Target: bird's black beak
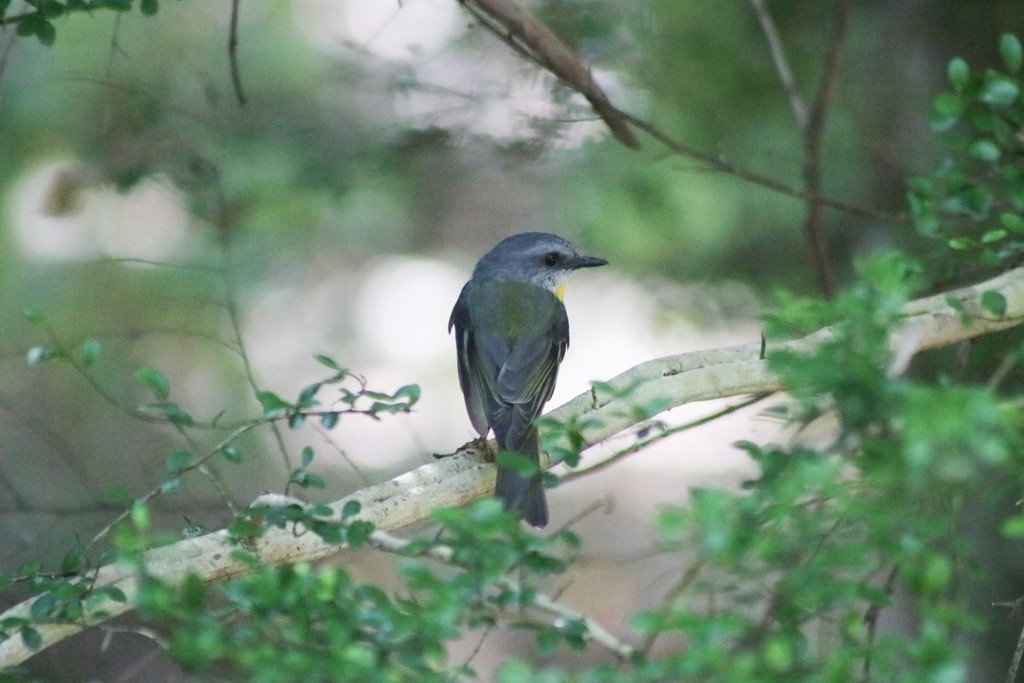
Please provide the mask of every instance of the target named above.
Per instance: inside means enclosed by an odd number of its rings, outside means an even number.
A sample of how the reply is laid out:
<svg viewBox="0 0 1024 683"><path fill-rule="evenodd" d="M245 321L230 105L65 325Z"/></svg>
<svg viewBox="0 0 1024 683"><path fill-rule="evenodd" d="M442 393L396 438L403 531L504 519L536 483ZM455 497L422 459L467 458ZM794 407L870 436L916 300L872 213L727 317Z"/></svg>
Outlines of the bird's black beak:
<svg viewBox="0 0 1024 683"><path fill-rule="evenodd" d="M607 265L608 261L602 258L587 256L577 256L571 261L570 266L573 269L587 268Z"/></svg>

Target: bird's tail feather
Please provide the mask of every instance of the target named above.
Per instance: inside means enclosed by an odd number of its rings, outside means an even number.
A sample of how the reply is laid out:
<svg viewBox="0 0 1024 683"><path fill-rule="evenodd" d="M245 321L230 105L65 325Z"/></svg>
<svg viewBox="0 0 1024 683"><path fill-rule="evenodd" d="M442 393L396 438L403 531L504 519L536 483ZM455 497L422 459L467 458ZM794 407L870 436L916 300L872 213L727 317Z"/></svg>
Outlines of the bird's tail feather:
<svg viewBox="0 0 1024 683"><path fill-rule="evenodd" d="M495 496L503 501L505 509L517 511L528 524L540 528L548 524L548 512L545 494L539 469L535 474L526 476L511 468L499 466L496 481ZM536 428L532 428L517 448L507 448L523 455L539 466L539 448Z"/></svg>

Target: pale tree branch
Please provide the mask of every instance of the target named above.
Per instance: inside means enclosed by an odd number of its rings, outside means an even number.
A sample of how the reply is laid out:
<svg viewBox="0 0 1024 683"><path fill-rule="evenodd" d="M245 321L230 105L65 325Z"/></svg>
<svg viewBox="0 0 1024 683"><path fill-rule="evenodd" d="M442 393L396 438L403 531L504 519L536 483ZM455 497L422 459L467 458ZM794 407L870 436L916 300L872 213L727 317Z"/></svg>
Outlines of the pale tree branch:
<svg viewBox="0 0 1024 683"><path fill-rule="evenodd" d="M643 421L632 406L649 405L654 400L667 400L670 408L696 401L783 390L782 382L768 370L759 342L742 346L683 354L647 361L610 380L608 392L585 392L550 413L551 418L562 421L583 418L583 440L588 447ZM447 458L420 467L386 482L363 489L330 505L340 519L343 506L353 499L361 504L360 518L373 523L378 531L392 531L426 519L435 507L463 505L493 492L495 469L479 449L468 447ZM1024 323L1024 268L1018 268L979 284L909 302L904 308L902 321L892 333L890 348L905 348L903 341L910 335L919 351L946 346ZM237 546L224 530L148 551L143 556L148 575L175 585L191 574L206 582L214 582L243 575L253 566L232 556ZM86 607L82 619L74 623L34 623L44 649L80 631L135 608L140 574L134 566L117 564L101 567L92 577L93 587L116 586L128 597L125 603L110 601ZM345 547L327 543L314 533L295 534L291 529L271 528L248 547L262 563L274 565L316 560L345 551ZM35 653L16 635L0 643L0 668L20 663ZM805 337L772 345L768 348L809 351L836 334L832 328L824 328ZM981 304L982 294L994 291L1004 296L1006 315L996 318ZM29 618L34 597L6 610L0 618ZM282 496L268 495L256 500L255 505L287 505L295 501Z"/></svg>

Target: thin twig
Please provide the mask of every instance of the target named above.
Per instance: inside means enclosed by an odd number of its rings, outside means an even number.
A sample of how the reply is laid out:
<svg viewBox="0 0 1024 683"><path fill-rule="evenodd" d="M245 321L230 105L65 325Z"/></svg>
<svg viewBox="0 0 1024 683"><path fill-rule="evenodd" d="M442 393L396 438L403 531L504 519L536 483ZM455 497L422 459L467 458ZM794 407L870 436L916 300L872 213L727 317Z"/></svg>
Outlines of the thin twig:
<svg viewBox="0 0 1024 683"><path fill-rule="evenodd" d="M105 74L104 80L106 84L104 88L104 109L102 129L104 133L109 132L114 116L112 104L113 102L113 74L114 56L120 50L119 41L119 34L122 14L116 12L112 29Z"/></svg>
<svg viewBox="0 0 1024 683"><path fill-rule="evenodd" d="M3 76L11 54L18 37L16 33L3 30L4 38L5 38L2 49L0 52L0 93L2 93L2 86Z"/></svg>
<svg viewBox="0 0 1024 683"><path fill-rule="evenodd" d="M233 87L236 98L239 105L244 107L247 101L242 84L239 65L237 56L238 36L238 23L240 0L232 0L229 31L228 52L231 77Z"/></svg>
<svg viewBox="0 0 1024 683"><path fill-rule="evenodd" d="M1021 662L1024 657L1024 630L1023 628L1017 641L1008 674L1006 679L1007 683L1015 683L1020 669ZM996 602L992 603L992 607L1004 607L1010 609L1010 616L1013 617L1019 616L1024 605L1024 596L1010 602Z"/></svg>
<svg viewBox="0 0 1024 683"><path fill-rule="evenodd" d="M773 177L766 176L741 168L719 156L711 155L679 142L652 123L646 120L625 112L620 112L625 120L638 129L647 133L677 155L688 157L697 161L709 169L727 174L786 196L806 201L811 197L806 191L786 184ZM887 222L909 222L909 217L905 214L895 214L868 209L847 203L837 199L821 196L816 199L823 206L838 210L856 217Z"/></svg>
<svg viewBox="0 0 1024 683"><path fill-rule="evenodd" d="M1021 359L1021 352L1019 349L1009 353L1003 357L999 365L992 374L986 384L987 388L991 391L995 392L1006 377L1017 365ZM958 346L958 351L964 345L962 344Z"/></svg>
<svg viewBox="0 0 1024 683"><path fill-rule="evenodd" d="M216 209L213 220L218 232L218 243L221 249L223 264L221 272L225 294L226 306L235 346L240 357L247 382L255 394L260 390L251 361L248 354L242 333L241 318L234 278L232 239L234 227L232 223L226 199L220 179L219 169L203 159L202 163L210 165L210 170L215 171L212 186L216 202ZM270 427L277 445L281 453L286 470L290 472L293 468L293 463L277 420L271 422Z"/></svg>
<svg viewBox="0 0 1024 683"><path fill-rule="evenodd" d="M654 443L677 433L698 427L762 401L771 394L757 394L741 402L728 406L708 415L674 427L660 429L651 437L644 439L639 439L631 445L588 467L571 471L561 478L563 482L572 480L604 469L624 458L645 449Z"/></svg>
<svg viewBox="0 0 1024 683"><path fill-rule="evenodd" d="M805 230L811 242L819 285L823 295L829 298L834 296L836 289L836 278L829 251L824 214L824 205L820 200L823 191L822 166L822 149L827 114L837 86L848 29L850 9L849 0L837 0L833 38L827 54L821 81L804 130L804 174L805 189L809 197L807 216L805 220Z"/></svg>
<svg viewBox="0 0 1024 683"><path fill-rule="evenodd" d="M1024 630L1023 628L1020 635L1018 638L1010 668L1009 669L1007 679L1007 683L1015 683L1022 659L1024 656Z"/></svg>
<svg viewBox="0 0 1024 683"><path fill-rule="evenodd" d="M206 452L180 471L181 475L193 470L200 470L212 459L221 453L237 439L246 433L265 424L261 418L235 429ZM86 546L82 556L87 556L96 545L110 534L114 528L129 517L132 511L129 506L108 523L105 527L95 534L91 541ZM162 482L140 497L135 501L145 503L163 493Z"/></svg>
<svg viewBox="0 0 1024 683"><path fill-rule="evenodd" d="M352 469L362 481L364 485L370 485L371 481L344 449L341 448L330 435L327 430L320 426L315 426L316 430L322 438Z"/></svg>
<svg viewBox="0 0 1024 683"><path fill-rule="evenodd" d="M782 86L787 96L795 119L800 130L806 129L809 117L807 104L796 88L795 79L774 21L767 9L763 0L748 0L753 8L769 46L771 57Z"/></svg>
<svg viewBox="0 0 1024 683"><path fill-rule="evenodd" d="M868 647L866 651L863 667L863 681L866 683L870 680L872 661L871 645L873 644L877 630L878 620L881 610L881 605L873 602L868 608L864 615L863 620L867 628L867 643ZM883 586L883 590L887 596L891 596L894 589L895 581L899 572L899 566L894 564L889 573Z"/></svg>
<svg viewBox="0 0 1024 683"><path fill-rule="evenodd" d="M672 608L679 599L693 584L705 566L705 560L698 559L687 567L685 571L668 592L661 604L666 608ZM655 643L659 636L665 633L661 630L655 630L646 637L639 650L644 656L648 656L653 648Z"/></svg>

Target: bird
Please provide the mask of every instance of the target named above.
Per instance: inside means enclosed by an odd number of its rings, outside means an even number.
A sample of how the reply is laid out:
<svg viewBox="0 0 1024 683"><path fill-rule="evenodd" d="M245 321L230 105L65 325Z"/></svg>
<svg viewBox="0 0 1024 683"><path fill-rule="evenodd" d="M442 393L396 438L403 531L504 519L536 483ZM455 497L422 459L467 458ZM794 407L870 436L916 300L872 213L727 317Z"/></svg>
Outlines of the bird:
<svg viewBox="0 0 1024 683"><path fill-rule="evenodd" d="M605 259L582 254L572 243L556 235L543 232L523 232L506 237L480 258L460 294L449 318L448 333L454 329L459 380L470 421L482 440L493 429L499 452L495 494L506 508L534 527L542 528L548 524L548 509L541 478L537 427L534 423L554 391L558 370L569 343L569 322L563 301L564 285L569 275L579 269L608 265ZM502 464L501 453L517 453L535 466L532 472Z"/></svg>

